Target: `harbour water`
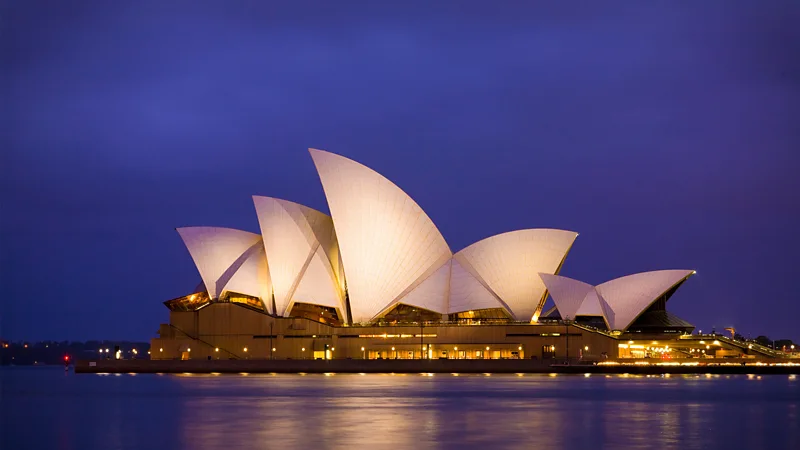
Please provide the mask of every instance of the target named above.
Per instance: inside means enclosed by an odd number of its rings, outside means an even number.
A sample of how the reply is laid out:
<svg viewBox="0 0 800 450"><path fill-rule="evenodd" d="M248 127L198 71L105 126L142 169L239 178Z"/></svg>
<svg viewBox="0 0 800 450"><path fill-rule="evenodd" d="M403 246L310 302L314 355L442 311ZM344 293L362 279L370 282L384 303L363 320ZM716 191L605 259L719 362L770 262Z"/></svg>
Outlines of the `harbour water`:
<svg viewBox="0 0 800 450"><path fill-rule="evenodd" d="M67 373L56 367L0 368L0 448L5 449L265 449L432 448L643 449L800 449L800 376L685 376L657 377L558 375L370 375L346 374L310 375L107 375Z"/></svg>

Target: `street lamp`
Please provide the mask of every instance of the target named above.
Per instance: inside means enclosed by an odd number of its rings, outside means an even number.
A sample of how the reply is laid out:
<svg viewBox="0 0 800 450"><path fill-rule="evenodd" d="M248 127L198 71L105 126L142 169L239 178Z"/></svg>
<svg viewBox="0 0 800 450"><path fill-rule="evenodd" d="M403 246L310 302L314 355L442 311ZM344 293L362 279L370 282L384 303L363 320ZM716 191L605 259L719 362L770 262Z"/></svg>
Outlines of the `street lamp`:
<svg viewBox="0 0 800 450"><path fill-rule="evenodd" d="M361 348L362 354L362 359L366 359L365 347L362 346Z"/></svg>
<svg viewBox="0 0 800 450"><path fill-rule="evenodd" d="M397 359L397 354L395 348L396 347L392 347L391 349L394 353L394 359Z"/></svg>

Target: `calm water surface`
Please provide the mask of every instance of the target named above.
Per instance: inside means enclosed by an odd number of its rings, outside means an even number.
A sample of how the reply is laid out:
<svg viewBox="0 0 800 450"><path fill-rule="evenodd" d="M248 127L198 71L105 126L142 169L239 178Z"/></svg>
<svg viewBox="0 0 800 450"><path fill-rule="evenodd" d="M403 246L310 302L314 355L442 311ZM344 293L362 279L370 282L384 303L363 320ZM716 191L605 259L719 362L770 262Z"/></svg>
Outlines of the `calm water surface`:
<svg viewBox="0 0 800 450"><path fill-rule="evenodd" d="M76 375L57 368L0 368L0 449L229 449L466 448L609 449L632 448L684 449L800 449L800 377L775 376L689 377L558 376L534 375L434 375L220 375Z"/></svg>

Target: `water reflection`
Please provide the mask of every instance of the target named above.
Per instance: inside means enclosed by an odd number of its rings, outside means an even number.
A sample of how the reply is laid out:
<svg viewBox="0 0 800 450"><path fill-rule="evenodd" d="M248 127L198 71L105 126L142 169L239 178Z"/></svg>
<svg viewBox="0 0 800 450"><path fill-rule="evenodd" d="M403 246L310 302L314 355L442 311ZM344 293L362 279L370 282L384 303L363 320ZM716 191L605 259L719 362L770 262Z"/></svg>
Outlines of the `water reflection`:
<svg viewBox="0 0 800 450"><path fill-rule="evenodd" d="M56 378L46 371L28 373L4 372L2 448L76 448L85 449L134 448L202 449L275 448L520 448L560 449L613 448L705 449L714 448L800 448L800 384L785 377L766 377L759 381L738 377L618 377L483 375L322 375L144 375L133 377L76 376ZM42 426L54 432L43 433Z"/></svg>
<svg viewBox="0 0 800 450"><path fill-rule="evenodd" d="M185 441L190 448L211 448L226 445L245 448L280 443L289 448L303 448L309 445L327 448L356 448L371 443L393 448L468 446L482 447L534 445L544 449L573 449L603 446L610 448L659 448L663 449L712 448L744 442L730 435L730 423L743 422L749 448L763 448L770 442L782 447L781 433L769 435L764 425L765 408L772 409L768 402L755 408L743 401L740 387L719 385L725 381L694 377L677 379L632 377L601 378L525 376L462 375L458 376L377 375L252 376L246 381L229 377L223 390L227 395L191 397L187 400L181 424ZM221 387L215 380L207 386L194 380L179 380L183 388L193 391L217 390ZM799 424L786 426L787 443L796 441ZM797 389L786 399L787 407L797 408ZM746 414L737 416L730 414L739 406L747 407ZM232 435L231 424L247 433ZM210 410L216 412L213 420L203 420Z"/></svg>

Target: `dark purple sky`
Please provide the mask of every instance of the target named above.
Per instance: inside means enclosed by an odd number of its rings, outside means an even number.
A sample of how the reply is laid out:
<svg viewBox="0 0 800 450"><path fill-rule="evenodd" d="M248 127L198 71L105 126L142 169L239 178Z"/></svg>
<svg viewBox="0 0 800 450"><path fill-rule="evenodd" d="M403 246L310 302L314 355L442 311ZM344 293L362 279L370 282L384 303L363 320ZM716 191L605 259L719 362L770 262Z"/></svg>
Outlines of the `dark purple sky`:
<svg viewBox="0 0 800 450"><path fill-rule="evenodd" d="M258 231L251 194L277 196L328 211L307 147L323 148L360 161L395 181L427 211L455 251L490 235L521 228L556 227L581 233L561 273L595 284L634 272L689 267L698 271L670 302L670 309L705 331L732 325L745 334L799 339L800 240L800 4L796 0L750 1L545 2L560 6L487 7L491 2L460 2L458 7L422 7L406 1L398 9L379 2L317 2L232 2L28 1L4 2L1 10L0 147L2 151L2 301L0 337L16 339L152 338L169 314L162 301L188 293L200 279L174 227L209 224Z"/></svg>

